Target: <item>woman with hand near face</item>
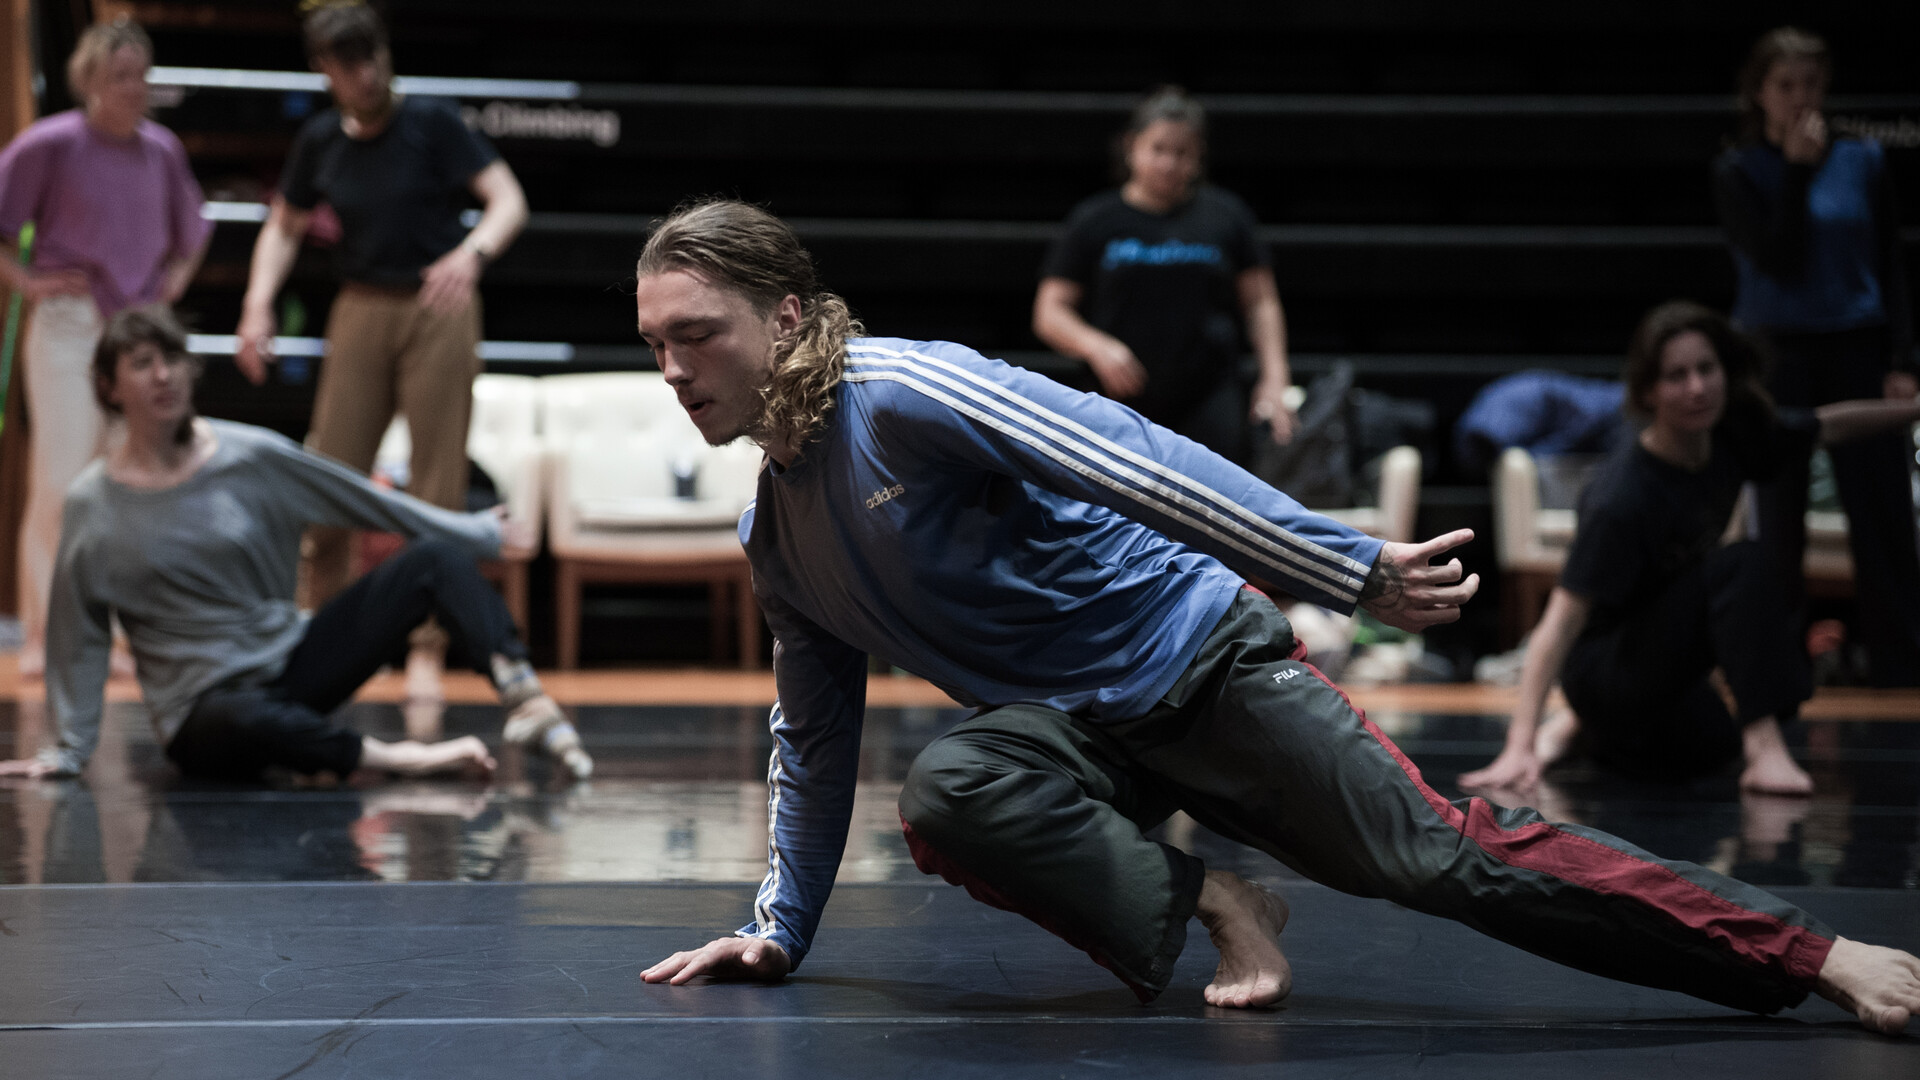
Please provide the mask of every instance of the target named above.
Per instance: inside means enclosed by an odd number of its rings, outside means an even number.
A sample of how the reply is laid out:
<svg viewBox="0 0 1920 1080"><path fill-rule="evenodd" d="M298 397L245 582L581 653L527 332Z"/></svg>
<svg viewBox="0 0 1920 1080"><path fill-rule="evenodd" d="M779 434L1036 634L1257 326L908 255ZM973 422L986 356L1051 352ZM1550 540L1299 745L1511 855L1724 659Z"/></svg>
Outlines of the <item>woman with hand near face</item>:
<svg viewBox="0 0 1920 1080"><path fill-rule="evenodd" d="M1814 35L1789 27L1771 31L1758 40L1740 77L1743 140L1720 156L1713 171L1716 203L1731 244L1739 282L1732 321L1765 337L1776 360L1769 387L1779 405L1802 408L1872 396L1905 401L1920 391L1915 365L1911 300L1886 156L1874 140L1833 137L1821 112L1832 69L1827 45ZM1899 432L1887 431L1831 450L1840 499L1848 517L1859 615L1856 634L1866 647L1874 686L1920 686L1920 579L1906 443ZM1798 459L1760 492L1761 536L1779 573L1791 582L1794 610L1804 607L1802 579L1809 463Z"/></svg>
<svg viewBox="0 0 1920 1080"><path fill-rule="evenodd" d="M1120 144L1124 181L1120 188L1092 197L1075 208L1046 258L1034 305L1033 330L1052 350L1087 362L1105 395L1120 400L1142 415L1239 463L1247 461L1249 421L1265 422L1278 443L1291 439L1293 417L1281 400L1290 383L1284 317L1266 250L1256 237L1254 216L1238 197L1201 181L1205 147L1205 113L1182 90L1170 87L1153 92L1135 111ZM1260 374L1250 397L1236 370L1248 340L1259 358Z"/></svg>
<svg viewBox="0 0 1920 1080"><path fill-rule="evenodd" d="M203 197L178 138L148 118L147 73L153 59L151 42L139 25L122 20L86 29L68 63L68 82L83 107L44 118L20 133L0 154L0 239L17 242L25 224L35 225L31 264L24 266L10 253L0 254L0 282L34 306L21 351L31 437L27 503L20 536L19 603L25 638L20 673L36 677L43 667L45 619L64 491L102 447L105 422L93 403L88 366L105 320L121 309L156 302L172 304L184 293L198 267L213 226L201 217Z"/></svg>
<svg viewBox="0 0 1920 1080"><path fill-rule="evenodd" d="M1783 582L1759 543L1745 537L1742 489L1750 481L1766 481L1807 458L1815 441L1840 445L1920 420L1920 403L1869 399L1828 404L1815 411L1775 410L1762 387L1761 353L1718 313L1686 301L1658 306L1643 320L1630 345L1625 376L1628 406L1648 421L1638 438L1607 460L1582 494L1577 531L1558 585L1531 637L1504 750L1490 766L1461 776L1462 787L1530 790L1544 768L1578 744L1602 763L1631 774L1669 779L1708 772L1740 757L1742 789L1785 795L1810 794L1813 781L1789 756L1779 728L1812 693L1809 664ZM1540 724L1548 693L1558 680L1570 707ZM1720 668L1737 704L1731 714L1708 677Z"/></svg>

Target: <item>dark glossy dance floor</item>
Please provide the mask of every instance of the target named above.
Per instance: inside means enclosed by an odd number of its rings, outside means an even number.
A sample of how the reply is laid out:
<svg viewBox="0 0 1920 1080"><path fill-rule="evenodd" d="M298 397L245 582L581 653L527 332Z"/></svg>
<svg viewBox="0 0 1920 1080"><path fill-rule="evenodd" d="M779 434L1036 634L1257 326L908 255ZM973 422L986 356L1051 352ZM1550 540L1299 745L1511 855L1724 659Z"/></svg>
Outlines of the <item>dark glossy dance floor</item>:
<svg viewBox="0 0 1920 1080"><path fill-rule="evenodd" d="M1208 859L1284 889L1295 909L1286 937L1297 988L1282 1010L1248 1014L1209 1009L1199 997L1216 959L1197 922L1171 991L1147 1008L1081 954L1022 920L979 904L911 867L893 801L911 756L960 714L936 709L874 709L867 725L861 792L841 881L807 965L782 985L646 986L637 973L660 957L745 923L764 856L764 710L757 707L587 707L576 712L601 766L591 784L569 785L511 758L496 781L241 789L185 783L170 772L134 706L114 706L103 750L86 782L15 783L0 793L0 1077L33 1077L1090 1076L1920 1077L1920 1039L1875 1037L1817 998L1779 1018L1758 1018L1565 970L1440 920L1332 893L1176 818L1165 835ZM1796 738L1822 792L1812 801L1740 800L1729 776L1680 786L1636 785L1584 768L1563 771L1543 796L1548 811L1776 888L1849 935L1920 951L1920 721L1812 723ZM1376 714L1440 788L1496 749L1499 724L1484 718ZM39 728L38 705L0 704L0 750ZM497 710L455 705L445 715L446 734L495 734ZM371 734L398 737L399 709L360 704L353 719Z"/></svg>

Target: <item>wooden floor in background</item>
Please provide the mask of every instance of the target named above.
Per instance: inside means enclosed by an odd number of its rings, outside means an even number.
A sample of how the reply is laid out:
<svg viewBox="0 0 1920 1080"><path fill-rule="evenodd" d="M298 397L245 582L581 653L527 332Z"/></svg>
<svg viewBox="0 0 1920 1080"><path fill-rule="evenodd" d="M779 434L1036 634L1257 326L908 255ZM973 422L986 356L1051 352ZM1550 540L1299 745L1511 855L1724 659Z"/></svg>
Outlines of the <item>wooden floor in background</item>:
<svg viewBox="0 0 1920 1080"><path fill-rule="evenodd" d="M571 705L771 705L775 695L772 673L699 668L628 668L542 673L543 682L558 701ZM1375 687L1347 687L1353 700L1361 709L1457 715L1497 715L1511 711L1516 694L1514 688L1475 684L1419 684ZM1920 690L1874 690L1859 688L1823 688L1802 712L1804 720L1863 720L1920 722ZM869 679L868 702L879 707L946 706L953 704L939 689L916 677L877 675ZM447 701L461 705L495 700L487 680L469 672L449 672L444 681ZM42 683L20 679L14 655L0 655L0 701L44 700ZM404 683L399 673L377 675L357 696L360 701L399 703L405 699ZM108 683L109 701L137 701L139 689L130 678L117 678Z"/></svg>

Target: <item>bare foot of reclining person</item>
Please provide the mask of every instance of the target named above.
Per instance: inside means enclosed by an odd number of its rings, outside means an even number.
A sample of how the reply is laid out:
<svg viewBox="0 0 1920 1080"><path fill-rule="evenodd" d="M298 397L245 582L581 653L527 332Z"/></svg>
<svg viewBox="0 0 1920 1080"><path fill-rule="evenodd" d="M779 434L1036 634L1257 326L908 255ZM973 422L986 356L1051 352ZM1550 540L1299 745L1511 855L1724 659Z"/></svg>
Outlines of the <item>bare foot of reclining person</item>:
<svg viewBox="0 0 1920 1080"><path fill-rule="evenodd" d="M1278 941L1291 912L1280 896L1226 871L1208 870L1196 910L1221 958L1214 979L1202 992L1207 1003L1218 1007L1255 1008L1274 1006L1291 992L1291 970Z"/></svg>

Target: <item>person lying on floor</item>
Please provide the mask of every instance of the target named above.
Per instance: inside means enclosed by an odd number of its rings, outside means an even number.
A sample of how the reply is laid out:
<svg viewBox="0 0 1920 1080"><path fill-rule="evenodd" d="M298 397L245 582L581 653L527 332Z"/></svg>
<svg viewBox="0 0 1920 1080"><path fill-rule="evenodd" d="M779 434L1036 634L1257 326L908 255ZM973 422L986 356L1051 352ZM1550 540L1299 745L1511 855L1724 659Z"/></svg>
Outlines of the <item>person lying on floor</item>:
<svg viewBox="0 0 1920 1080"><path fill-rule="evenodd" d="M1524 660L1520 693L1502 752L1490 765L1460 777L1462 787L1530 790L1545 767L1578 748L1615 770L1644 778L1675 779L1711 772L1740 757L1743 790L1789 796L1811 794L1814 782L1789 754L1780 728L1812 694L1811 671L1789 589L1736 508L1746 483L1765 481L1810 453L1813 441L1836 444L1920 421L1920 402L1877 399L1839 402L1811 410L1776 410L1762 385L1763 354L1719 312L1682 300L1649 311L1631 341L1624 376L1628 407L1649 421L1638 437L1608 459L1583 493L1576 536ZM1571 706L1539 722L1556 679ZM1721 670L1737 706L1731 712L1709 677Z"/></svg>
<svg viewBox="0 0 1920 1080"><path fill-rule="evenodd" d="M430 614L448 631L458 651L493 681L508 712L504 741L546 749L583 778L592 764L558 706L542 689L500 597L480 577L474 559L497 555L507 523L495 513L455 514L378 487L359 474L262 428L198 417L192 401L200 363L187 352L184 331L163 307L124 310L109 321L94 357L93 380L100 407L124 420L125 440L81 474L67 495L49 613L47 693L60 740L34 758L0 763L0 775L46 777L78 775L97 746L114 615L124 627L156 734L170 759L189 776L251 781L268 768L346 776L360 767L405 775L492 770L494 761L483 741L471 736L434 743L386 742L359 734L329 719ZM293 604L300 537L310 523L400 532L414 542L307 618Z"/></svg>

